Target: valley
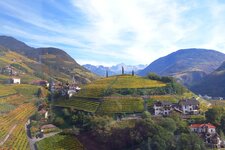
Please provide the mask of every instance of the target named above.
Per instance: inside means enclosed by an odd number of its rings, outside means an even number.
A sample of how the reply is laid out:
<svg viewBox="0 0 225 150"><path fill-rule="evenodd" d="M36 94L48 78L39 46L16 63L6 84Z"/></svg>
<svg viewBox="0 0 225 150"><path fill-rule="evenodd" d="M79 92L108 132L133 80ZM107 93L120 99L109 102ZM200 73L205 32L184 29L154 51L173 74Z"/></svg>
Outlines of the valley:
<svg viewBox="0 0 225 150"><path fill-rule="evenodd" d="M122 65L116 76L110 73L110 69L104 68L105 74L100 77L92 73L81 66L67 54L61 50L56 48L48 48L34 49L14 39L7 37L3 38L18 43L18 48L4 44L7 48L1 46L0 52L0 127L1 131L0 136L0 149L18 149L47 150L52 148L57 149L93 150L100 149L147 149L148 146L154 149L192 149L219 148L224 147L224 114L223 101L214 101L206 100L198 94L211 94L212 89L209 92L203 93L193 90L196 94L188 89L203 83L212 82L213 75L223 76L224 68L223 63L219 68L219 63L222 63L223 55L219 56L218 62L211 66L204 62L206 59L210 64L211 59L207 58L194 62L188 66L186 61L196 57L193 53L187 54L186 50L178 51L174 58L168 58L174 61L169 74L150 70L146 76L139 76L133 71L128 71ZM212 128L212 132L208 137L206 130L197 133L199 126L203 128ZM212 53L212 58L216 57L221 54L213 51L200 50L200 53ZM20 44L30 50L39 51L34 55L20 48ZM169 67L158 65L157 69L162 71ZM192 76L184 77L191 72ZM166 65L171 63L163 60ZM223 81L218 77L219 82ZM187 140L191 138L195 141ZM200 86L196 89L201 90Z"/></svg>

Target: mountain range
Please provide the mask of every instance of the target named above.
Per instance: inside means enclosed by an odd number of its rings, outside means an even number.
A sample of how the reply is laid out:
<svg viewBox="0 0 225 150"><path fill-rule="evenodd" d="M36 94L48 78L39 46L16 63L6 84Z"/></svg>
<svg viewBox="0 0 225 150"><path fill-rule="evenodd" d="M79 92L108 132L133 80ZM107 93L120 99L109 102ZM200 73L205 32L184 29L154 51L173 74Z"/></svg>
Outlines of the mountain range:
<svg viewBox="0 0 225 150"><path fill-rule="evenodd" d="M136 73L134 74L138 74L138 72L148 66L146 65L141 65L143 64L137 65L127 65L123 63L119 64L109 67L106 67L102 65L96 66L90 64L86 64L82 66L84 67L90 71L100 76L105 76L106 74L106 70L108 70L108 75L110 76L114 75L118 75L121 74L121 70L123 66L124 68L125 73L129 74L133 71L132 70Z"/></svg>
<svg viewBox="0 0 225 150"><path fill-rule="evenodd" d="M12 37L6 36L0 36L0 71L7 66L13 67L16 72L22 72L24 81L29 82L38 79L43 79L47 80L52 79L58 81L69 81L74 77L78 83L87 83L98 78L101 76L105 76L107 69L109 75L114 75L121 74L121 68L124 67L125 73L131 73L133 69L136 75L146 76L149 73L153 72L161 76L171 76L177 79L181 83L193 91L198 94L213 96L220 96L225 97L225 87L224 89L225 81L225 54L214 50L193 48L189 49L182 49L160 58L156 60L149 65L127 65L123 63L109 67L101 66L96 66L89 64L81 66L69 55L64 51L60 49L51 47L39 48L34 48ZM7 77L3 75L0 75L0 83Z"/></svg>
<svg viewBox="0 0 225 150"><path fill-rule="evenodd" d="M204 77L202 80L191 87L191 90L196 93L203 95L206 95L216 97L224 97L225 99L225 61L220 67L210 74Z"/></svg>
<svg viewBox="0 0 225 150"><path fill-rule="evenodd" d="M202 49L192 48L190 49L182 49L160 58L151 63L149 66L144 69L140 71L139 75L145 76L149 73L152 72L157 74L161 76L170 76L174 77L185 86L189 87L198 82L206 76L206 75L211 73L217 69L225 60L225 54L222 53L214 50Z"/></svg>
<svg viewBox="0 0 225 150"><path fill-rule="evenodd" d="M78 83L86 83L99 77L95 75L80 65L69 55L64 51L60 49L51 47L43 48L35 48L31 47L20 41L12 37L6 36L0 36L0 44L2 48L6 48L10 50L11 51L24 56L34 61L31 63L26 63L27 67L32 69L35 71L35 75L41 78L47 79L52 78L55 80L62 81L66 81L71 80L73 76L74 77Z"/></svg>

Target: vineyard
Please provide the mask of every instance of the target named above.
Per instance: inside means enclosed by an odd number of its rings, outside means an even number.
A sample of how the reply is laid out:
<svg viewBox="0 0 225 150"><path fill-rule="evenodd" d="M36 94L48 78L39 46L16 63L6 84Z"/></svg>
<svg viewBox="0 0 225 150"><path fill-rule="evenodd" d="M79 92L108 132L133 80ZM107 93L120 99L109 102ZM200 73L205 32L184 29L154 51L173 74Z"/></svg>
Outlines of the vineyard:
<svg viewBox="0 0 225 150"><path fill-rule="evenodd" d="M37 146L38 150L51 150L49 149L58 150L83 150L85 149L82 144L78 141L78 139L74 137L69 135L64 135L59 134L55 135L55 136L44 139L38 142L37 141Z"/></svg>
<svg viewBox="0 0 225 150"><path fill-rule="evenodd" d="M129 113L142 112L144 109L144 102L142 98L134 97L107 97L109 98L104 98L104 100L101 104L98 110L98 113L104 113L102 114L113 113Z"/></svg>
<svg viewBox="0 0 225 150"><path fill-rule="evenodd" d="M96 112L97 108L98 109L100 102L90 100L83 98L74 98L71 100L67 100L59 101L54 103L55 106L65 107L69 107L79 110L87 111L88 112Z"/></svg>
<svg viewBox="0 0 225 150"><path fill-rule="evenodd" d="M93 83L85 85L82 89L78 95L78 96L87 97L104 97L106 92L112 90L117 89L145 89L152 88L163 87L167 85L163 83L155 80L146 79L141 77L128 75L124 75L122 76L114 76L107 78L103 78L99 80L93 82Z"/></svg>
<svg viewBox="0 0 225 150"><path fill-rule="evenodd" d="M9 86L10 85L7 86L3 85L5 86L1 85L0 86L0 97L5 97L9 95L16 94L17 92L17 91Z"/></svg>
<svg viewBox="0 0 225 150"><path fill-rule="evenodd" d="M5 116L0 116L0 137L1 141L3 141L11 131L12 131L8 138L4 144L0 146L1 149L27 149L28 147L28 143L25 130L25 124L29 116L35 111L35 107L34 105L29 103L26 103L21 105L12 111L10 112Z"/></svg>
<svg viewBox="0 0 225 150"><path fill-rule="evenodd" d="M30 98L31 97L37 94L37 92L40 87L33 85L24 84L20 84L18 85L11 85L11 87L17 91L17 93L21 94Z"/></svg>
<svg viewBox="0 0 225 150"><path fill-rule="evenodd" d="M30 116L35 112L34 99L34 95L36 94L39 87L30 85L25 85L19 84L21 85L0 85L0 95L1 93L0 102L0 149L29 149L26 132L25 129L25 124Z"/></svg>

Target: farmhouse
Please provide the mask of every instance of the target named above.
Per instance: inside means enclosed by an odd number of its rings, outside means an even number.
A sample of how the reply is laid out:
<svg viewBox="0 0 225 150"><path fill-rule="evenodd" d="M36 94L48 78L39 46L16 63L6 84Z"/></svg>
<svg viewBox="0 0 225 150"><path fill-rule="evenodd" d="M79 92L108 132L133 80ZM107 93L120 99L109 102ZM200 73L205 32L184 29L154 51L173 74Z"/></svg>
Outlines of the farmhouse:
<svg viewBox="0 0 225 150"><path fill-rule="evenodd" d="M45 80L35 80L37 81L33 81L32 84L46 87L49 87L49 82Z"/></svg>
<svg viewBox="0 0 225 150"><path fill-rule="evenodd" d="M158 116L159 115L169 115L172 110L173 110L172 107L172 103L170 102L165 101L163 102L157 101L158 102L154 103L153 109L154 107L154 115Z"/></svg>
<svg viewBox="0 0 225 150"><path fill-rule="evenodd" d="M56 130L58 128L54 125L52 124L49 124L41 126L41 132L46 132L48 130Z"/></svg>
<svg viewBox="0 0 225 150"><path fill-rule="evenodd" d="M1 70L1 74L4 74L12 76L17 76L18 74L17 70L16 72L14 68L15 67L13 67L9 65L10 66L5 66L4 68L0 69Z"/></svg>
<svg viewBox="0 0 225 150"><path fill-rule="evenodd" d="M166 101L159 101L155 102L153 107L154 111L154 115L168 115L174 110L185 115L195 115L199 114L199 103L196 99L192 98L194 99L189 99L181 100L177 103L173 103Z"/></svg>
<svg viewBox="0 0 225 150"><path fill-rule="evenodd" d="M11 78L10 80L10 84L20 84L21 83L21 79L19 78Z"/></svg>
<svg viewBox="0 0 225 150"><path fill-rule="evenodd" d="M209 123L207 124L191 124L189 127L191 131L197 133L204 141L207 145L212 147L219 148L221 147L222 142L219 136L216 131L216 127L213 125Z"/></svg>
<svg viewBox="0 0 225 150"><path fill-rule="evenodd" d="M202 133L210 133L211 134L216 133L216 127L213 125L209 123L207 124L192 124L188 127L190 128L192 132L199 133L199 134Z"/></svg>
<svg viewBox="0 0 225 150"><path fill-rule="evenodd" d="M194 98L190 99L180 100L178 103L180 107L180 109L183 113L184 114L199 114L199 102Z"/></svg>

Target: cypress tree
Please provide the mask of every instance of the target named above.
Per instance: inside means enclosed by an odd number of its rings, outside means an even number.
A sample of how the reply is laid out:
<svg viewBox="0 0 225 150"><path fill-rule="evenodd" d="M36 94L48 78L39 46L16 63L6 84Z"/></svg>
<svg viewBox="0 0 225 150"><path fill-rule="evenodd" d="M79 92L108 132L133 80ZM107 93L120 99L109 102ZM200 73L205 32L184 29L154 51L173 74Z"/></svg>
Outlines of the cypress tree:
<svg viewBox="0 0 225 150"><path fill-rule="evenodd" d="M122 75L124 75L124 67L122 65Z"/></svg>

